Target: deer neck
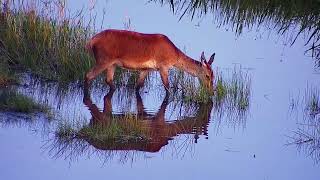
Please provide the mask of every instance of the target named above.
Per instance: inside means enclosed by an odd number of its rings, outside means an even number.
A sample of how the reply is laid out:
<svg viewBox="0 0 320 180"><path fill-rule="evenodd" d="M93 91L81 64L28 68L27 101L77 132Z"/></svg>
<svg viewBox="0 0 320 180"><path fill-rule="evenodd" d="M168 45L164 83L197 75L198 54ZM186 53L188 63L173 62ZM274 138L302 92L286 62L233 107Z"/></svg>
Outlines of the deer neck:
<svg viewBox="0 0 320 180"><path fill-rule="evenodd" d="M178 59L176 64L173 66L181 70L185 71L190 74L194 76L196 76L200 78L200 74L201 74L203 70L202 71L202 66L201 62L197 61L193 59L181 52L181 53Z"/></svg>

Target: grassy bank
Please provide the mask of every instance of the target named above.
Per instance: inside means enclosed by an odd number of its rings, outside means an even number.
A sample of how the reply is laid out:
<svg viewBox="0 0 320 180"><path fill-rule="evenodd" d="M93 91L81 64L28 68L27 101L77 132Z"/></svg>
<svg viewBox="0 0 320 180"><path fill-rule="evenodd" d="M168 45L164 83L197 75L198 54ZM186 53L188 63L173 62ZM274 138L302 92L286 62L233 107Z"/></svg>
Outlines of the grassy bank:
<svg viewBox="0 0 320 180"><path fill-rule="evenodd" d="M31 7L29 0L23 0L18 2L10 1L6 4L0 7L0 43L1 61L6 63L5 69L14 67L14 71L30 72L37 77L66 83L79 81L81 84L86 72L94 65L94 59L84 48L86 43L95 33L94 25L96 24L95 19L90 15L91 19L85 21L86 12L80 11L73 17L68 13L63 0L55 0L45 3L41 1L36 1ZM117 69L114 80L117 85L135 84L138 74L119 69ZM6 78L6 73L0 68L0 80Z"/></svg>
<svg viewBox="0 0 320 180"><path fill-rule="evenodd" d="M20 112L24 113L43 112L48 112L48 108L46 106L42 105L39 104L33 101L34 100L28 97L12 91L2 90L0 90L0 111L5 111Z"/></svg>
<svg viewBox="0 0 320 180"><path fill-rule="evenodd" d="M28 5L27 1L22 1L13 5L14 1L8 1L9 4L4 4L0 9L0 31L1 53L6 55L1 58L8 64L23 71L29 71L38 76L49 79L63 81L73 81L83 79L85 73L92 66L93 60L84 49L85 44L87 40L93 33L90 29L90 24L85 24L83 19L81 18L76 21L76 17L72 18L65 15L57 16L52 14L65 11L65 6L55 6L55 3L62 3L62 1L53 1L44 6L44 3L40 4L41 0L33 6ZM79 13L77 17L83 17Z"/></svg>

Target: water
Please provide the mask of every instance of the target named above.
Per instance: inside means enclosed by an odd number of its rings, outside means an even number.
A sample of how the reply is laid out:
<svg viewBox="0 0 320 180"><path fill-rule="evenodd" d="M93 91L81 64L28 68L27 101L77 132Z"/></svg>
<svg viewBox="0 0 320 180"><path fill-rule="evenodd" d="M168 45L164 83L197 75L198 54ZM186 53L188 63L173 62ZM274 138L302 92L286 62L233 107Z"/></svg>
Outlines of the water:
<svg viewBox="0 0 320 180"><path fill-rule="evenodd" d="M301 145L300 149L295 145L286 145L294 134L307 119L303 111L303 103L297 103L296 108L292 108L292 99L301 101L308 84L319 88L319 73L314 66L314 60L304 54L305 48L303 39L299 37L293 46L287 45L289 36L280 36L275 32L260 27L260 31L246 30L238 36L226 27L217 28L209 16L192 20L184 17L179 23L177 16L172 15L168 7L161 7L155 3L138 2L110 1L104 6L104 2L98 0L97 11L101 13L102 8L106 7L106 15L103 27L123 28L123 23L126 18L131 18L133 29L140 32L151 33L159 32L166 35L181 49L186 49L187 54L196 59L200 58L200 53L204 50L207 56L215 52L217 57L212 67L225 72L230 71L235 65L240 66L248 71L252 80L251 88L250 105L246 115L241 119L232 120L230 116L225 115L221 117L217 116L217 109L213 106L209 122L204 125L199 138L189 133L172 136L173 140L169 140L167 145L162 146L159 152L127 151L112 151L100 150L85 143L77 148L64 148L55 144L54 133L59 121L72 121L76 119L85 120L88 124L91 117L90 111L83 103L82 91L72 87L65 91L58 90L54 84L47 83L43 85L33 84L33 80L26 80L27 87L19 87L18 91L31 97L40 102L46 101L52 108L54 119L50 120L40 114L25 115L4 112L0 113L0 140L2 144L0 151L0 179L55 179L59 178L68 179L104 178L119 179L193 179L200 178L209 179L320 179L318 159ZM146 93L141 93L143 104L145 111L152 115L157 114L164 97L164 92L157 90L162 88L159 77L155 76L155 86L145 89ZM135 112L137 101L134 94L125 89L121 89L112 96L112 104L114 113L120 114L124 111ZM91 101L102 111L104 104L104 97L107 93L106 88L102 87L91 90ZM179 117L179 111L171 104L166 105L165 121L170 124ZM87 3L85 0L80 3L69 2L71 8L76 9ZM313 152L318 153L319 149Z"/></svg>

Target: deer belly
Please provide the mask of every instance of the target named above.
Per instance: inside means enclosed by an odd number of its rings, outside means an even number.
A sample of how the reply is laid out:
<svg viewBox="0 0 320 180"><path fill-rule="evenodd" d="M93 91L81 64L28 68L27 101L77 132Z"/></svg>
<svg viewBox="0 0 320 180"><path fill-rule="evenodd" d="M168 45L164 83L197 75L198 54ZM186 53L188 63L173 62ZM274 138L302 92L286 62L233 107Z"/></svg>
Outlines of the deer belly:
<svg viewBox="0 0 320 180"><path fill-rule="evenodd" d="M143 69L157 69L157 64L155 60L147 60L149 61L137 62L133 62L127 61L122 63L121 66L120 64L118 65L123 67L123 68L130 69L142 70Z"/></svg>
<svg viewBox="0 0 320 180"><path fill-rule="evenodd" d="M143 68L152 69L157 69L157 64L155 60L151 60L147 61L143 63L142 62L142 66Z"/></svg>

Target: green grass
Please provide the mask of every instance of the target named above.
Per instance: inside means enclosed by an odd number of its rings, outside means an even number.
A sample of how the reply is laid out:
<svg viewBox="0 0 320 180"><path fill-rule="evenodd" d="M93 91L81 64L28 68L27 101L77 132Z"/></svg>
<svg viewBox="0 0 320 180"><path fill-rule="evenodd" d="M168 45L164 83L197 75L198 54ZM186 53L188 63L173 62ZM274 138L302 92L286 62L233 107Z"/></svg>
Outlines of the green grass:
<svg viewBox="0 0 320 180"><path fill-rule="evenodd" d="M9 111L26 113L41 112L48 112L48 108L46 106L42 105L39 104L33 101L34 100L26 96L19 94L15 92L7 91L0 91L0 110L3 111Z"/></svg>
<svg viewBox="0 0 320 180"><path fill-rule="evenodd" d="M174 71L170 71L170 73L169 77L171 82L171 86L172 86L170 90L172 95L171 97L173 101L181 101L181 100L186 103L206 103L210 101L213 94L209 92L198 80L198 79L182 71L178 70L172 70Z"/></svg>
<svg viewBox="0 0 320 180"><path fill-rule="evenodd" d="M111 143L116 142L120 143L135 142L142 142L148 140L148 135L144 128L143 128L139 122L140 121L137 117L133 115L128 114L120 118L116 117L107 118L109 119L100 120L105 122L100 123L87 125L79 123L77 126L71 125L73 124L63 123L59 124L58 128L55 134L57 138L64 139L83 139L87 140L91 142L100 143Z"/></svg>
<svg viewBox="0 0 320 180"><path fill-rule="evenodd" d="M289 40L289 44L294 44L299 36L305 39L305 45L309 45L306 51L314 57L316 61L316 66L320 67L320 0L259 0L190 0L150 0L162 4L168 4L171 10L181 18L188 15L193 19L195 17L200 17L208 14L212 14L215 23L220 27L222 26L233 31L238 35L242 33L246 29L251 30L255 28L258 30L262 27L273 30L281 36L287 36Z"/></svg>
<svg viewBox="0 0 320 180"><path fill-rule="evenodd" d="M83 79L85 73L92 65L93 61L84 48L87 39L92 35L92 31L88 29L82 20L76 23L66 17L62 17L63 20L60 20L55 16L40 14L37 7L29 8L24 5L20 4L10 11L3 15L0 24L0 39L3 44L2 50L11 58L6 61L11 61L15 66L21 68L22 70L29 71L41 77L49 79L64 81L71 81ZM49 3L48 9L44 9L44 11L49 11L49 8L55 8L54 3ZM52 11L59 11L57 8Z"/></svg>
<svg viewBox="0 0 320 180"><path fill-rule="evenodd" d="M206 103L210 101L214 101L217 106L224 104L228 104L228 108L238 109L239 111L248 109L250 103L251 87L251 79L248 73L242 69L235 67L230 74L223 74L220 72L216 73L216 79L214 84L215 88L215 92L212 94L207 91L207 89L202 86L197 79L183 72L179 71L175 71L171 72L170 77L172 84L172 89L171 89L173 101L182 101L186 103L193 104Z"/></svg>
<svg viewBox="0 0 320 180"><path fill-rule="evenodd" d="M46 8L36 7L31 8L26 6L23 0L21 4L13 6L15 8L5 11L2 6L0 9L1 16L0 29L1 52L6 55L5 61L10 62L11 65L19 68L25 71L30 71L37 76L49 79L69 82L83 79L85 74L93 64L93 58L88 54L84 48L86 42L93 32L89 27L90 24L84 24L83 17L78 21L67 16L59 17L52 14L64 9L65 7L58 9L52 1ZM39 1L42 7L44 4ZM82 13L77 16L82 17Z"/></svg>
<svg viewBox="0 0 320 180"><path fill-rule="evenodd" d="M67 84L77 82L82 83L86 72L93 67L95 60L84 48L87 41L96 33L94 28L95 22L94 18L85 21L86 11L80 11L76 16L72 17L67 14L57 16L58 12L67 10L62 0L49 1L45 6L43 1L37 0L39 6L31 7L26 5L27 0L23 0L14 6L9 6L14 8L6 11L3 6L0 6L1 21L0 22L0 43L1 61L5 62L13 67L11 71L19 70L25 72L30 72L37 77L44 79L52 80ZM138 72L129 71L117 68L114 78L115 84L119 86L134 86L138 77ZM7 84L8 80L7 76L0 71L0 83ZM100 76L99 82L103 82L104 76ZM56 4L64 5L59 7Z"/></svg>

